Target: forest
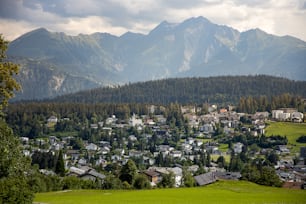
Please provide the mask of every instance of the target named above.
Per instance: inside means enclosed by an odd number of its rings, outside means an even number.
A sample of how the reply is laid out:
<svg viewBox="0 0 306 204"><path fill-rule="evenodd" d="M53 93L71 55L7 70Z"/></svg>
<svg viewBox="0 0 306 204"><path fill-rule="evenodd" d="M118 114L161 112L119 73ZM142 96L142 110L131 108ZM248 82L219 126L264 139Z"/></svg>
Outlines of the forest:
<svg viewBox="0 0 306 204"><path fill-rule="evenodd" d="M237 104L240 98L249 96L254 97L266 96L269 100L273 97L287 93L295 96L306 97L306 81L293 81L288 79L263 75L257 75L255 76L230 76L199 78L177 78L135 83L113 87L98 88L87 91L83 91L71 94L60 96L51 100L53 102L66 102L89 103L140 103L163 104L163 105L173 103L188 104L193 103L200 104L206 102L211 103L215 103L223 105L228 104Z"/></svg>

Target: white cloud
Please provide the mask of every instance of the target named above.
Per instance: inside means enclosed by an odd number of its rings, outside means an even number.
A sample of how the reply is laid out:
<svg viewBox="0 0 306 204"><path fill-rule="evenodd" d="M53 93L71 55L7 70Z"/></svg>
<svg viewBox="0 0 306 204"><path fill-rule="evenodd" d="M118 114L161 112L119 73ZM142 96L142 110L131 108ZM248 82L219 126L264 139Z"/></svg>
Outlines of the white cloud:
<svg viewBox="0 0 306 204"><path fill-rule="evenodd" d="M38 28L29 23L25 21L7 20L0 19L0 33L3 34L4 38L7 40L11 41L15 39L20 36L20 35L35 29Z"/></svg>
<svg viewBox="0 0 306 204"><path fill-rule="evenodd" d="M204 16L214 23L231 26L241 31L243 31L254 28L259 28L269 33L280 35L292 35L300 38L306 41L306 0L188 0L190 1L181 0L85 0L1 0L0 5L0 33L4 33L10 40L22 34L30 29L40 27L44 27L50 30L63 32L74 35L81 33L106 32L118 35L128 31L136 32L147 33L163 20L171 22L178 23L191 17Z"/></svg>

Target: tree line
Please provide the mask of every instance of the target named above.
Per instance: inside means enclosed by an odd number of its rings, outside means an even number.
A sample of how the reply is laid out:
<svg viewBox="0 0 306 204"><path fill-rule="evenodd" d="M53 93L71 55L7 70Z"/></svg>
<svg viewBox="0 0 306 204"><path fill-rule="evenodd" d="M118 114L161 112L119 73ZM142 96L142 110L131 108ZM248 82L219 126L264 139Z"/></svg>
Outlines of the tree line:
<svg viewBox="0 0 306 204"><path fill-rule="evenodd" d="M50 101L67 102L92 103L143 103L166 104L177 102L181 104L186 104L195 103L200 104L205 102L223 104L233 103L232 104L238 103L240 98L249 96L253 97L266 96L268 99L274 96L286 93L296 96L306 96L306 81L294 81L282 78L264 75L257 75L255 76L229 76L198 78L181 78L167 79L129 84L115 87L110 87L98 88L87 91L82 91L77 93L60 96Z"/></svg>

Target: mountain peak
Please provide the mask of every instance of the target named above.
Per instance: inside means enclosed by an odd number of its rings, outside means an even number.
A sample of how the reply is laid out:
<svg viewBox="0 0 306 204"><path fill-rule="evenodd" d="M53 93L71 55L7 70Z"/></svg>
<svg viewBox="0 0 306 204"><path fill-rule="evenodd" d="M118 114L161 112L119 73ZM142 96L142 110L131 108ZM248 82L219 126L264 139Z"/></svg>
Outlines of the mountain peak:
<svg viewBox="0 0 306 204"><path fill-rule="evenodd" d="M212 24L208 19L203 17L204 16L200 16L198 17L193 17L186 20L181 24L184 24L188 25L191 24Z"/></svg>
<svg viewBox="0 0 306 204"><path fill-rule="evenodd" d="M165 20L166 21L163 21L153 29L150 33L151 34L162 32L162 33L165 32L172 30L177 24L175 23L171 23Z"/></svg>

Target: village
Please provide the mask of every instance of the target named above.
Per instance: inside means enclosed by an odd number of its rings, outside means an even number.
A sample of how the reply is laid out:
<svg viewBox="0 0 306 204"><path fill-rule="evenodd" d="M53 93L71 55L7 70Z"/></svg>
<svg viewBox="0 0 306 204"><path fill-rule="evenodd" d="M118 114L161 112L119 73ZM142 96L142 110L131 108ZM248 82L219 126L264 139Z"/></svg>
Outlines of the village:
<svg viewBox="0 0 306 204"><path fill-rule="evenodd" d="M165 174L172 173L175 177L175 188L183 185L183 171L188 171L194 178L197 184L201 186L209 184L221 179L237 180L241 178L241 169L233 164L233 156L243 154L254 159L271 155L277 155L273 161L275 170L280 179L289 186L304 187L306 180L306 145L300 148L299 152L291 152L291 147L287 144L274 145L273 139L268 139L269 147L263 148L256 144L248 145L246 140L236 138L259 138L265 134L265 130L268 123L276 123L281 121L291 123L304 123L304 114L294 109L285 108L271 111L273 112L256 112L255 114L237 113L232 106L218 109L216 105L209 106L207 114L199 114L200 108L193 106L181 106L180 110L184 118L185 124L170 123L164 115L156 115L152 104L149 115L140 115L132 114L128 121L123 121L112 115L102 121L88 124L88 128L97 134L102 135L101 140L90 139L86 140L71 136L48 136L32 139L25 137L20 138L23 145L23 153L33 158L34 153L55 153L62 150L66 176L75 176L85 180L99 180L103 182L106 176L103 172L111 172L112 163L123 167L129 160L135 161L139 172L147 176L152 187L157 186ZM53 128L57 123L70 120L70 118L58 118L54 115L48 118L45 125ZM51 169L40 169L41 173L48 175L55 174Z"/></svg>

